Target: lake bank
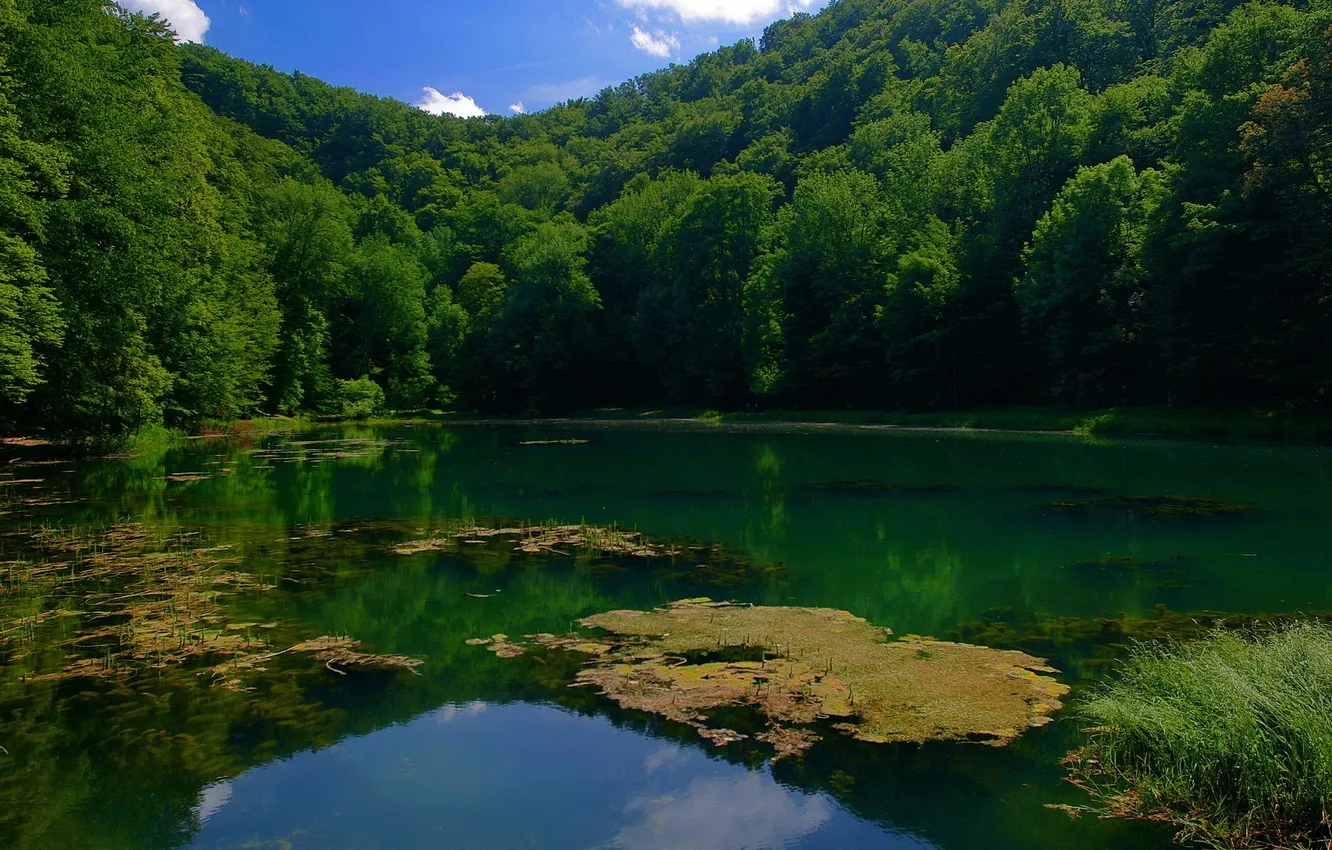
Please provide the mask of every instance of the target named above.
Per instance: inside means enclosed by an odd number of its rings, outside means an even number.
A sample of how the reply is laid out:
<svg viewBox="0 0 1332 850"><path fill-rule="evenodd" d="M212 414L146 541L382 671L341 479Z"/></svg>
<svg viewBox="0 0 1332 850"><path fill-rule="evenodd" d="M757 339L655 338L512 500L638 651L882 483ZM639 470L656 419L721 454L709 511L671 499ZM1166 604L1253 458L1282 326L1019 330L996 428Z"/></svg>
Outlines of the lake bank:
<svg viewBox="0 0 1332 850"><path fill-rule="evenodd" d="M690 409L603 408L556 417L487 416L465 411L422 411L404 412L370 422L450 422L462 424L486 424L490 423L552 425L564 422L617 424L640 423L684 425L694 424L713 425L817 426L930 431L966 431L1069 435L1086 437L1131 436L1194 440L1233 439L1300 445L1332 445L1332 416L1281 411L1193 410L1152 407L1113 408L1083 411L1028 407L920 413L852 410L814 410L723 411Z"/></svg>
<svg viewBox="0 0 1332 850"><path fill-rule="evenodd" d="M1133 437L1190 440L1235 440L1294 445L1332 446L1332 415L1262 410L1192 410L1155 407L1136 407L1075 411L1052 408L1027 407L920 413L858 410L813 410L721 411L692 408L602 408L549 417L493 415L461 410L428 410L396 411L362 419L327 416L270 416L229 420L206 420L194 430L152 427L106 444L65 443L38 435L17 435L0 438L0 451L6 454L59 447L89 454L133 453L187 439L228 438L253 438L348 422L370 425L399 425L432 423L465 425L524 424L539 427L557 427L567 424L607 427L675 427L834 428L879 430L1008 433L1086 437Z"/></svg>

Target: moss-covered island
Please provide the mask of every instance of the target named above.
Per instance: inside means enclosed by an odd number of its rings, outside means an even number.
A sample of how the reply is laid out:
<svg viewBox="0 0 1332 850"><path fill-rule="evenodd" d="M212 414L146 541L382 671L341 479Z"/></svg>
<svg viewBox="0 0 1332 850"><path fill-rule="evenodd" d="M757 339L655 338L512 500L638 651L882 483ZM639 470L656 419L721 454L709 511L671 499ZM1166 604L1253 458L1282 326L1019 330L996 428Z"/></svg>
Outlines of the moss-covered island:
<svg viewBox="0 0 1332 850"><path fill-rule="evenodd" d="M747 736L709 721L711 711L741 705L757 710L768 725L758 738L773 745L779 756L802 751L818 741L821 722L861 740L880 743L968 740L1002 746L1028 728L1048 723L1069 688L1045 674L1058 672L1026 653L914 637L890 640L891 632L845 611L823 608L742 605L701 599L680 600L650 611L620 610L585 617L579 624L605 635L531 635L532 644L589 655L574 684L593 686L625 708L648 712L695 727L701 735L723 745ZM521 646L502 635L473 641L509 658L522 653Z"/></svg>

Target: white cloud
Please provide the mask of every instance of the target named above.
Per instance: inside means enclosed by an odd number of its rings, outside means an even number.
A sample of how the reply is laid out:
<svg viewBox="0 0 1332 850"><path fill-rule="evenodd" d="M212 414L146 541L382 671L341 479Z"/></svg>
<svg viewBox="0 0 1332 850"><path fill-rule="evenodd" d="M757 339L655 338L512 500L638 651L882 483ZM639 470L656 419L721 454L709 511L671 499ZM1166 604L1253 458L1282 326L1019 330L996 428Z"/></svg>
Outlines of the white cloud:
<svg viewBox="0 0 1332 850"><path fill-rule="evenodd" d="M468 718L478 716L486 712L488 704L481 701L475 701L465 704L447 704L435 712L436 722L442 724L449 723L460 717Z"/></svg>
<svg viewBox="0 0 1332 850"><path fill-rule="evenodd" d="M714 21L746 26L761 22L768 22L797 12L806 11L823 4L823 0L615 0L621 7L634 9L643 14L649 10L672 12L686 24Z"/></svg>
<svg viewBox="0 0 1332 850"><path fill-rule="evenodd" d="M670 34L658 31L655 36L635 25L633 28L630 40L634 47L651 55L663 58L669 57L673 51L678 51L680 46L678 39Z"/></svg>
<svg viewBox="0 0 1332 850"><path fill-rule="evenodd" d="M157 13L166 21L177 34L180 41L187 42L202 42L212 22L194 0L120 0L120 5L128 11L149 15Z"/></svg>
<svg viewBox="0 0 1332 850"><path fill-rule="evenodd" d="M733 780L717 778L696 779L680 794L654 798L634 797L624 809L630 820L606 846L622 850L643 850L666 847L784 847L817 830L831 818L836 805L822 795L808 796L786 788L773 781L769 774L752 773Z"/></svg>
<svg viewBox="0 0 1332 850"><path fill-rule="evenodd" d="M224 807L232 796L232 787L230 783L224 781L205 787L201 792L199 800L195 807L195 815L198 822L202 824Z"/></svg>
<svg viewBox="0 0 1332 850"><path fill-rule="evenodd" d="M412 105L433 115L449 114L462 118L482 117L488 113L478 105L474 99L458 91L446 96L435 88L427 86L423 88L424 94L423 99Z"/></svg>
<svg viewBox="0 0 1332 850"><path fill-rule="evenodd" d="M519 115L526 113L526 108L523 102L521 100L516 103L509 106L510 111Z"/></svg>

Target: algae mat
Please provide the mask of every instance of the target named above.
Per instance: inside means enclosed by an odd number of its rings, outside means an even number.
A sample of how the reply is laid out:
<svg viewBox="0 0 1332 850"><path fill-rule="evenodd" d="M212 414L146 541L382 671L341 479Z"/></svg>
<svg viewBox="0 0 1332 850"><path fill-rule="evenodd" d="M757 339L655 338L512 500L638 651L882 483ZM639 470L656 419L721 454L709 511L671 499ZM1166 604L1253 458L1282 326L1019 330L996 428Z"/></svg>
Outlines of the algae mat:
<svg viewBox="0 0 1332 850"><path fill-rule="evenodd" d="M591 656L573 684L594 686L623 707L650 712L695 727L701 735L723 745L747 736L709 723L709 712L727 706L753 706L770 726L759 738L775 746L779 756L800 752L819 739L811 727L830 719L838 730L869 742L922 742L930 740L969 740L1001 746L1031 727L1047 723L1069 688L1045 674L1057 672L1042 659L1022 653L910 636L894 641L890 632L846 611L823 608L752 606L698 599L677 601L651 611L621 610L586 617L579 624L605 635L530 635L535 644ZM477 639L505 657L514 657L519 646L506 640Z"/></svg>

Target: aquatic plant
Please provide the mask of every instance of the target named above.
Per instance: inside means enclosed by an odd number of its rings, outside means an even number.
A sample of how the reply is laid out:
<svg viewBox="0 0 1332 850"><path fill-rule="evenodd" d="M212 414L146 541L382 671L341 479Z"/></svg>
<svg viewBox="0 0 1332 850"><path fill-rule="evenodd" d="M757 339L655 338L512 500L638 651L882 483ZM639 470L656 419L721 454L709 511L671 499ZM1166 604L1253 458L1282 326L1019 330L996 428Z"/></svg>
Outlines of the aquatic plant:
<svg viewBox="0 0 1332 850"><path fill-rule="evenodd" d="M574 684L594 686L623 707L649 712L691 726L718 744L746 736L711 724L711 712L730 705L755 708L770 726L759 739L772 744L782 756L802 751L820 738L814 726L835 717L835 728L861 740L880 743L956 739L1003 745L1029 727L1047 723L1068 688L1042 673L1056 672L1041 660L1023 653L913 637L891 640L891 632L844 611L822 608L749 606L695 599L678 601L651 611L614 611L583 618L580 625L609 633L604 637L529 635L536 645L591 655ZM508 646L505 637L472 643Z"/></svg>
<svg viewBox="0 0 1332 850"><path fill-rule="evenodd" d="M222 687L244 691L246 678L280 656L307 653L333 673L343 673L343 666L413 669L423 662L401 656L361 653L358 641L346 636L298 636L278 622L237 622L222 601L241 593L261 593L275 588L261 577L237 568L244 558L229 545L209 546L199 531L153 531L140 522L122 522L98 529L45 526L5 533L33 547L42 558L4 563L4 584L43 582L43 596L52 599L74 599L79 611L56 607L19 618L0 610L0 639L19 634L29 645L38 643L37 627L48 622L62 621L62 666L38 673L34 679L120 678L187 664Z"/></svg>
<svg viewBox="0 0 1332 850"><path fill-rule="evenodd" d="M538 525L462 522L434 530L430 536L401 542L393 548L401 556L433 551L456 552L472 558L479 557L483 547L503 546L520 555L555 555L570 558L593 558L591 568L596 571L621 569L614 561L598 561L594 559L632 559L650 562L664 580L712 584L716 586L738 586L760 578L782 577L788 572L784 564L773 565L757 562L716 543L704 543L689 539L652 540L640 532L613 526L543 524Z"/></svg>
<svg viewBox="0 0 1332 850"><path fill-rule="evenodd" d="M1091 726L1087 745L1065 759L1073 781L1090 791L1102 815L1169 820L1180 828L1179 837L1220 847L1325 848L1332 843L1332 625L1306 622L1248 635L1217 631L1200 640L1174 645L1143 645L1137 648L1114 679L1097 688L1078 712Z"/></svg>
<svg viewBox="0 0 1332 850"><path fill-rule="evenodd" d="M1073 664L1081 675L1091 675L1127 656L1138 643L1151 642L1167 644L1202 637L1217 631L1247 633L1272 630L1295 622L1316 621L1332 623L1332 612L1275 613L1262 614L1200 610L1176 611L1160 603L1146 617L1123 614L1113 617L1054 616L1037 612L1019 616L1010 609L993 609L986 618L959 624L947 634L954 639L993 647L1059 656Z"/></svg>
<svg viewBox="0 0 1332 850"><path fill-rule="evenodd" d="M1128 514L1167 519L1202 519L1244 515L1253 512L1254 507L1215 497L1170 495L1114 495L1091 498L1051 502L1040 505L1042 509L1063 512Z"/></svg>
<svg viewBox="0 0 1332 850"><path fill-rule="evenodd" d="M1142 586L1181 589L1189 586L1186 581L1190 575L1185 566L1195 560L1186 554L1157 559L1139 559L1126 555L1108 555L1102 557L1074 562L1072 568L1086 575L1129 580Z"/></svg>

